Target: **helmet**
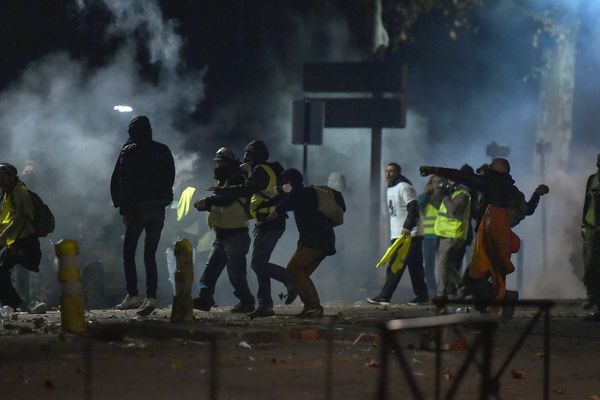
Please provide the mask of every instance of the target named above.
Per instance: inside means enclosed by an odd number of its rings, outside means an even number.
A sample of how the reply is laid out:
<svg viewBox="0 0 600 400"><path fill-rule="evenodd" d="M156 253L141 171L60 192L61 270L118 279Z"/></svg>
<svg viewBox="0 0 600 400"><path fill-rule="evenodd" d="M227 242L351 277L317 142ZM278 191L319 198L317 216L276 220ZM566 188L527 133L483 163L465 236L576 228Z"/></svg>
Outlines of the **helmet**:
<svg viewBox="0 0 600 400"><path fill-rule="evenodd" d="M213 160L214 161L228 161L237 162L237 159L234 154L233 151L228 148L224 147L220 147L222 148L218 149Z"/></svg>

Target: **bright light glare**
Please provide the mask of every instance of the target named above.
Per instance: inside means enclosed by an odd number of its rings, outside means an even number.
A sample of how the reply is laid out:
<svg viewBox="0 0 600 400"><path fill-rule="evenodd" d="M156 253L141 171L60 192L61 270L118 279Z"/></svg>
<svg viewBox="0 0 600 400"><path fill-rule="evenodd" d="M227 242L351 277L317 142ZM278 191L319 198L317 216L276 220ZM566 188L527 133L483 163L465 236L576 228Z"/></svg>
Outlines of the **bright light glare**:
<svg viewBox="0 0 600 400"><path fill-rule="evenodd" d="M133 108L129 106L125 105L115 105L113 109L119 112L124 113L132 112L133 110Z"/></svg>

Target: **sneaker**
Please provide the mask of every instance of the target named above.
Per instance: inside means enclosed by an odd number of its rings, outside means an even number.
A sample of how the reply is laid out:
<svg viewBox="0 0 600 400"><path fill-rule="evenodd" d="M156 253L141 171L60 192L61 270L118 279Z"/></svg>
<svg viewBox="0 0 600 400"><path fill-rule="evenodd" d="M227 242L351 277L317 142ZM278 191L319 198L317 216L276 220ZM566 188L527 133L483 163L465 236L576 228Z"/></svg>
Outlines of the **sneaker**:
<svg viewBox="0 0 600 400"><path fill-rule="evenodd" d="M314 307L307 307L305 306L301 313L297 315L297 317L305 319L318 319L323 317L324 313L324 309L321 305Z"/></svg>
<svg viewBox="0 0 600 400"><path fill-rule="evenodd" d="M513 317L515 310L515 306L513 305L502 306L502 312L501 316L504 321L508 321L509 320ZM504 300L509 302L513 301L517 301L519 297L517 291L507 290L505 292L505 296Z"/></svg>
<svg viewBox="0 0 600 400"><path fill-rule="evenodd" d="M48 308L47 304L42 302L36 302L29 310L29 314L44 314L47 312Z"/></svg>
<svg viewBox="0 0 600 400"><path fill-rule="evenodd" d="M120 304L118 304L115 308L118 310L138 309L142 304L144 302L137 296L131 296L128 294Z"/></svg>
<svg viewBox="0 0 600 400"><path fill-rule="evenodd" d="M428 298L424 298L416 296L412 301L407 302L407 305L412 306L427 305L429 302Z"/></svg>
<svg viewBox="0 0 600 400"><path fill-rule="evenodd" d="M248 314L248 316L252 319L264 317L267 317L275 315L272 306L265 306L259 305L254 311Z"/></svg>
<svg viewBox="0 0 600 400"><path fill-rule="evenodd" d="M389 300L386 300L378 296L376 297L370 298L366 298L366 301L371 304L377 305L386 306L390 304Z"/></svg>
<svg viewBox="0 0 600 400"><path fill-rule="evenodd" d="M231 309L231 313L242 313L246 314L250 313L254 311L255 305L254 303L242 303L240 302L235 306Z"/></svg>
<svg viewBox="0 0 600 400"><path fill-rule="evenodd" d="M202 297L198 297L193 299L193 308L198 310L205 311L210 311L211 307L215 304L213 300L210 300Z"/></svg>
<svg viewBox="0 0 600 400"><path fill-rule="evenodd" d="M298 294L296 290L293 286L289 285L288 287L287 285L287 295L284 303L287 305L289 305L293 303L296 298L297 298Z"/></svg>
<svg viewBox="0 0 600 400"><path fill-rule="evenodd" d="M154 298L146 298L141 305L136 313L139 316L144 318L150 315L156 308L156 299Z"/></svg>

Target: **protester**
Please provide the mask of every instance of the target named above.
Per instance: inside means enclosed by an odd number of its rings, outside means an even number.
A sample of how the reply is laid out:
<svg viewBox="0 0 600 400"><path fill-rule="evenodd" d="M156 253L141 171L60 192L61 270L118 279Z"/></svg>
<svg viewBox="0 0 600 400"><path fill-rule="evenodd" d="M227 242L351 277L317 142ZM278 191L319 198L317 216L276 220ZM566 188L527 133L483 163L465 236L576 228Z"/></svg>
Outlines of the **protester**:
<svg viewBox="0 0 600 400"><path fill-rule="evenodd" d="M303 187L303 175L297 169L287 169L281 176L283 185L290 185L290 192L284 199L281 206L285 211L293 211L299 235L297 247L287 266L287 270L291 276L298 295L305 305L298 317L305 318L321 318L324 311L320 303L319 295L313 282L310 277L325 257L335 254L335 236L332 224L319 209L318 197L314 187ZM343 198L339 192L335 191L334 194L336 203L345 211L345 206Z"/></svg>
<svg viewBox="0 0 600 400"><path fill-rule="evenodd" d="M215 236L205 269L200 280L200 290L199 297L194 300L194 307L207 312L215 303L214 298L215 286L220 275L226 265L229 279L234 289L234 295L239 299L239 303L230 311L234 313L249 313L254 310L255 300L249 289L246 274L246 256L249 250L250 238L248 233L249 197L235 197L216 194L195 202L194 207L200 211L210 211L208 222L210 228L214 230ZM223 188L235 185L243 185L246 179L240 169L240 164L232 151L226 148L220 148L214 158L214 176L218 183L218 188Z"/></svg>
<svg viewBox="0 0 600 400"><path fill-rule="evenodd" d="M115 207L119 208L126 229L123 247L123 258L127 290L127 296L115 307L120 310L139 308L137 314L144 317L150 314L156 307L157 275L156 252L165 220L165 208L173 201L173 187L175 175L175 169L173 155L167 146L153 140L151 124L147 116L139 116L132 119L128 129L129 137L122 149L113 172L111 183L111 195ZM146 298L142 301L138 295L135 255L139 237L145 230L144 260L146 274Z"/></svg>
<svg viewBox="0 0 600 400"><path fill-rule="evenodd" d="M421 220L416 191L409 180L401 174L401 166L396 163L389 163L385 170L385 177L388 185L387 192L387 200L390 222L391 244L402 235L410 235L412 238L409 251L404 263L408 267L412 285L416 297L407 304L412 305L426 304L428 300L428 292L424 277L422 249L423 237L423 225ZM389 304L392 296L397 287L406 268L402 268L396 272L392 271L393 259L387 267L385 282L378 296L366 299L370 304L385 305Z"/></svg>
<svg viewBox="0 0 600 400"><path fill-rule="evenodd" d="M519 247L519 238L511 231L511 227L515 225L527 215L533 214L541 196L548 193L548 187L544 185L538 186L529 202L525 202L523 194L514 185L514 181L510 175L510 164L505 158L495 158L481 175L454 169L428 166L420 166L421 177L435 174L463 184L473 189L481 191L486 201L485 212L479 224L472 261L469 271L470 286L478 303L475 308L485 313L488 308L487 303L493 300L500 301L504 300L506 291L506 276L514 271L514 267L510 259L512 253L517 252Z"/></svg>
<svg viewBox="0 0 600 400"><path fill-rule="evenodd" d="M448 181L450 194L443 198L434 226L434 233L439 239L438 252L436 258L436 298L446 298L450 294L449 283L454 283L457 298L462 297L462 280L460 272L465 251L468 232L471 207L471 197L467 187L463 185L456 184L452 181Z"/></svg>
<svg viewBox="0 0 600 400"><path fill-rule="evenodd" d="M23 306L23 301L12 285L11 276L12 269L16 264L34 272L39 272L39 266L41 258L40 243L33 224L34 218L34 205L26 186L18 177L16 167L9 163L0 163L0 188L2 192L2 200L0 214L0 302L3 306L2 313L9 314Z"/></svg>
<svg viewBox="0 0 600 400"><path fill-rule="evenodd" d="M423 254L426 282L430 299L436 296L435 262L439 239L434 230L435 223L443 197L447 194L445 180L440 176L432 175L425 187L424 192L419 195L418 200L422 216L424 231L423 250Z"/></svg>
<svg viewBox="0 0 600 400"><path fill-rule="evenodd" d="M278 189L280 185L279 177L283 169L279 163L269 160L269 153L266 144L259 140L253 140L244 149L244 161L251 170L246 184L227 187L214 188L216 195L235 197L251 196L250 209L251 214L256 220L255 228L253 233L254 239L251 260L251 267L256 274L258 282L257 307L249 316L253 318L266 317L274 315L271 293L271 278L284 284L287 288L286 304L291 304L298 295L292 285L291 279L286 269L269 261L272 253L278 241L284 233L286 215L278 210L279 194Z"/></svg>
<svg viewBox="0 0 600 400"><path fill-rule="evenodd" d="M586 316L586 320L595 321L600 321L600 153L597 159L598 171L590 176L587 181L581 228L583 240L583 256L584 270L583 281L586 288L587 301L586 308L596 308Z"/></svg>

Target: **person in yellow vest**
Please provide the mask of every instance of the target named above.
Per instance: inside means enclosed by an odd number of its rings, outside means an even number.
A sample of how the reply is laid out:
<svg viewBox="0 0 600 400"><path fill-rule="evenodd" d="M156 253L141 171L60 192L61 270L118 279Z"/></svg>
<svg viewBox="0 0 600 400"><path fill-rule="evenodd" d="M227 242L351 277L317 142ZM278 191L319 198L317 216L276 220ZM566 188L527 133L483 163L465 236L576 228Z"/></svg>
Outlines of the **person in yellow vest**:
<svg viewBox="0 0 600 400"><path fill-rule="evenodd" d="M586 316L586 320L595 321L600 321L600 153L597 159L597 166L599 170L594 174L590 175L587 181L582 220L583 254L584 270L583 282L586 288L587 296L587 301L586 308L597 308Z"/></svg>
<svg viewBox="0 0 600 400"><path fill-rule="evenodd" d="M229 279L234 289L234 295L239 299L239 303L230 311L234 313L249 313L254 310L255 300L249 289L246 274L246 257L250 244L250 238L248 232L248 198L223 195L214 195L197 201L193 206L200 211L209 211L208 225L215 233L215 238L202 276L200 280L200 294L193 302L194 308L207 311L215 304L214 295L216 283L226 265ZM230 149L220 147L214 158L214 175L218 182L218 187L226 187L244 184L245 178L240 169L240 163Z"/></svg>
<svg viewBox="0 0 600 400"><path fill-rule="evenodd" d="M425 187L424 192L420 194L418 199L419 205L421 211L424 230L423 251L423 256L425 271L425 277L428 289L429 298L435 297L436 293L435 266L435 260L438 244L438 238L434 231L434 226L443 197L447 194L445 187L445 179L434 174L429 180Z"/></svg>
<svg viewBox="0 0 600 400"><path fill-rule="evenodd" d="M14 165L7 163L0 163L0 187L2 191L2 199L0 215L0 302L3 307L2 311L6 314L21 306L22 300L14 288L11 281L11 269L18 264L31 271L38 272L41 258L40 244L33 225L34 206L25 184L18 177L17 170Z"/></svg>
<svg viewBox="0 0 600 400"><path fill-rule="evenodd" d="M468 187L462 185L458 185L448 180L450 195L443 197L434 226L434 233L439 239L435 270L436 274L436 297L441 298L446 298L448 294L448 285L451 281L458 289L457 297L461 295L463 285L460 271L466 247L471 207L471 198Z"/></svg>
<svg viewBox="0 0 600 400"><path fill-rule="evenodd" d="M251 196L249 211L256 222L253 234L254 238L251 262L251 267L256 274L258 283L258 291L257 295L258 305L254 311L248 315L252 318L265 317L274 315L271 293L271 279L275 279L285 285L288 291L285 303L290 305L298 295L293 287L291 277L285 268L270 262L271 255L277 243L285 231L285 213L278 211L279 199L278 188L280 184L279 180L283 169L279 163L269 160L269 152L264 142L260 140L252 140L244 149L244 163L250 166L251 172L245 184L226 187L214 188L216 195L226 195L238 197Z"/></svg>

